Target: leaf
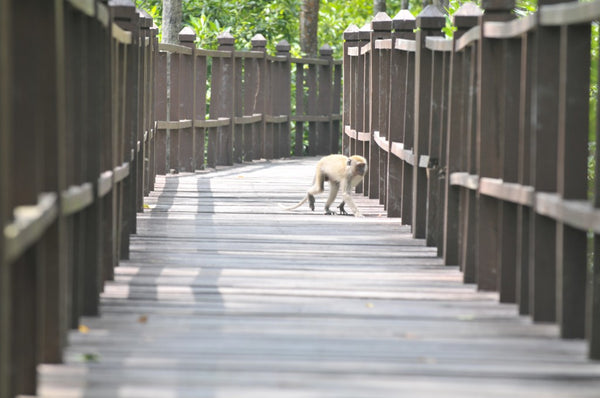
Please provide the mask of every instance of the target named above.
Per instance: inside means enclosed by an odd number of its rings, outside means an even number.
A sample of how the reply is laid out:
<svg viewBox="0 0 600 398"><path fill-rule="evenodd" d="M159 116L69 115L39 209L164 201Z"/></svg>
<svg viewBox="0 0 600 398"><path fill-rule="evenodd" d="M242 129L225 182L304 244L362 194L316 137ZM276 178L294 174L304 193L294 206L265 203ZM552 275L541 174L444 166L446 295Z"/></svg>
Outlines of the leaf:
<svg viewBox="0 0 600 398"><path fill-rule="evenodd" d="M78 328L79 332L85 334L89 333L90 329L86 325L82 324L80 324Z"/></svg>
<svg viewBox="0 0 600 398"><path fill-rule="evenodd" d="M85 362L98 362L98 361L100 357L98 354L94 353L85 353L82 355L84 363Z"/></svg>
<svg viewBox="0 0 600 398"><path fill-rule="evenodd" d="M147 315L142 315L138 318L138 322L143 324L147 323L148 319Z"/></svg>

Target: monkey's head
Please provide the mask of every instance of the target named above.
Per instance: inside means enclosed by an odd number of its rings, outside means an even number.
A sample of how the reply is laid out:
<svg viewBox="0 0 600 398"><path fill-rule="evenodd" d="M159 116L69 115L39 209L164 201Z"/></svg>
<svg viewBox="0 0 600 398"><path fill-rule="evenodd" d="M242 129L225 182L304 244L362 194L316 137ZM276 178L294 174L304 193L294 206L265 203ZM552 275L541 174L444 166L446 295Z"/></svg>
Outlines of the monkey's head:
<svg viewBox="0 0 600 398"><path fill-rule="evenodd" d="M351 167L353 174L358 175L364 176L366 173L368 168L366 159L363 157L358 155L354 155L348 158L348 160L347 165Z"/></svg>

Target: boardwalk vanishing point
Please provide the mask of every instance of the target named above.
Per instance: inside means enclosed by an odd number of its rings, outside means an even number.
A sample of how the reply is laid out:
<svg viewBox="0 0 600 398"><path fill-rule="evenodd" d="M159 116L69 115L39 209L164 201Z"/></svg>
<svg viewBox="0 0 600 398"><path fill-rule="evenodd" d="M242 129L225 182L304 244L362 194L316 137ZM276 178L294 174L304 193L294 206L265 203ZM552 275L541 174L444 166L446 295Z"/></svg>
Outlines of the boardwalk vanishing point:
<svg viewBox="0 0 600 398"><path fill-rule="evenodd" d="M400 220L387 218L378 202L355 194L355 199L365 218L322 215L326 193L318 197L314 214L305 205L295 211L282 211L276 203L291 204L301 199L311 180L317 158L302 158L240 165L208 173L159 176L155 193L145 199L146 211L138 216L137 234L132 236L130 259L120 263L101 297L101 317L82 317L80 329L70 333L64 365L40 365L38 396L59 398L80 397L148 397L171 398L236 397L285 398L308 397L600 397L600 363L587 360L585 341L559 339L557 325L533 324L528 317L519 317L515 305L499 304L497 293L476 291L475 285L464 285L458 267L444 266L435 249L411 237L409 226L402 226Z"/></svg>

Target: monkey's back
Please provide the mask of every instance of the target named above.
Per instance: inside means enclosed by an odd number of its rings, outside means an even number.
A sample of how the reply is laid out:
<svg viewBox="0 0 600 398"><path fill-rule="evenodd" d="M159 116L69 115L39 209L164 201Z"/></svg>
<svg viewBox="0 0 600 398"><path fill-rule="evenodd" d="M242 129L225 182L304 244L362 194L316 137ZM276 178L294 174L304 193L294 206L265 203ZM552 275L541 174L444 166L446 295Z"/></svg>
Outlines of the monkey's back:
<svg viewBox="0 0 600 398"><path fill-rule="evenodd" d="M321 176L322 181L326 181L331 180L338 182L341 180L341 176L345 174L347 163L348 158L346 156L339 154L332 154L321 158L317 164L317 169Z"/></svg>

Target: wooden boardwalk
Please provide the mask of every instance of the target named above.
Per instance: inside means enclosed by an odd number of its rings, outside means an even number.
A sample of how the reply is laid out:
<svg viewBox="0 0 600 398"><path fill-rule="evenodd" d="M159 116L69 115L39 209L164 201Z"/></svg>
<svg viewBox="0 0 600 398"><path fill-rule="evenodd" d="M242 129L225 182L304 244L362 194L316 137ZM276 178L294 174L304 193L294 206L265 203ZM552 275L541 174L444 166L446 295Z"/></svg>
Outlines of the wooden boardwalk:
<svg viewBox="0 0 600 398"><path fill-rule="evenodd" d="M282 211L276 204L298 201L309 184L316 159L307 158L239 166L205 174L170 176L158 181L157 191L145 200L150 209L138 217L138 233L132 237L131 258L117 267L115 281L108 283L102 296L101 318L83 318L81 330L71 332L64 365L41 365L39 396L52 397L265 398L326 397L600 397L600 363L587 362L585 342L560 340L555 325L533 325L527 317L517 317L515 305L498 304L497 294L477 292L472 285L464 285L457 267L444 267L435 250L410 237L409 228L385 217L381 205L357 195L357 205L364 211L366 218L321 215L326 195L317 198L317 212L311 213L306 205L293 212Z"/></svg>

